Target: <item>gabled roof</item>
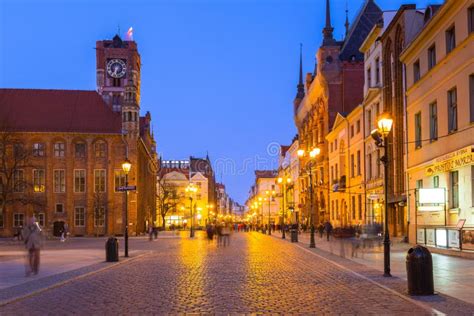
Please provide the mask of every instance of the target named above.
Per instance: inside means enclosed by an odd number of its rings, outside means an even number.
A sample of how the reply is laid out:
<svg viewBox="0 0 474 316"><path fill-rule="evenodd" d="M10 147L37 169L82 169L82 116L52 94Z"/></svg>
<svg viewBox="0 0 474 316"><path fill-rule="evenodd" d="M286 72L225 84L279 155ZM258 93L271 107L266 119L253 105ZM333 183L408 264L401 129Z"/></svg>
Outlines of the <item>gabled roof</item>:
<svg viewBox="0 0 474 316"><path fill-rule="evenodd" d="M351 61L352 56L355 56L355 61L364 61L364 55L359 50L359 49L369 33L382 16L382 11L373 0L366 0L366 1L362 8L359 12L351 27L347 36L346 37L342 46L339 58L344 61Z"/></svg>
<svg viewBox="0 0 474 316"><path fill-rule="evenodd" d="M95 91L73 90L51 90L29 89L0 89L0 117L2 121L0 124L6 124L6 127L13 132L65 132L88 133L108 133L121 134L122 126L120 114L113 112L111 108L105 103L100 95Z"/></svg>

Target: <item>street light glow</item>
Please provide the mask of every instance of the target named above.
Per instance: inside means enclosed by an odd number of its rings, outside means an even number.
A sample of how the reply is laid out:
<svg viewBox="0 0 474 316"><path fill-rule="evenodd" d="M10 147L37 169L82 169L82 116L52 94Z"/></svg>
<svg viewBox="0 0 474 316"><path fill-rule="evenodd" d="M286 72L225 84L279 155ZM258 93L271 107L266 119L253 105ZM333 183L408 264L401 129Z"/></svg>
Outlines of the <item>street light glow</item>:
<svg viewBox="0 0 474 316"><path fill-rule="evenodd" d="M388 113L384 114L379 118L379 119L377 123L379 132L385 137L387 137L391 130L393 124L393 120Z"/></svg>

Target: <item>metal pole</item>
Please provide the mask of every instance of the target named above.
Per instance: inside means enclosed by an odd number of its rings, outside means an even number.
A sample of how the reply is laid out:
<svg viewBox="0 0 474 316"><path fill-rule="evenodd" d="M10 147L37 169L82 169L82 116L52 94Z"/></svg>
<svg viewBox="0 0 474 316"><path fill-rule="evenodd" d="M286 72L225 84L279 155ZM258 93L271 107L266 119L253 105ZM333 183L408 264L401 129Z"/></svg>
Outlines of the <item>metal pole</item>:
<svg viewBox="0 0 474 316"><path fill-rule="evenodd" d="M193 238L194 237L193 222L193 199L194 198L190 197L190 210L191 214L190 233L190 238Z"/></svg>
<svg viewBox="0 0 474 316"><path fill-rule="evenodd" d="M125 257L126 257L130 256L128 254L128 190L126 190L125 193L125 230L124 234L125 248ZM128 187L128 174L125 174L125 186Z"/></svg>
<svg viewBox="0 0 474 316"><path fill-rule="evenodd" d="M313 193L312 174L312 165L310 165L309 168L309 173L310 193L310 243L309 247L311 248L315 248L315 235L314 237L315 230L313 220Z"/></svg>
<svg viewBox="0 0 474 316"><path fill-rule="evenodd" d="M271 235L271 222L270 224L271 216L271 212L270 214L271 208L271 195L269 195L268 200L268 235Z"/></svg>
<svg viewBox="0 0 474 316"><path fill-rule="evenodd" d="M385 198L385 208L384 213L385 217L384 226L384 242L383 240L384 248L384 277L391 277L390 268L390 238L389 234L388 215L388 165L389 161L388 152L388 137L384 135L384 153L385 155L383 163L384 163L384 178L385 188L384 192Z"/></svg>
<svg viewBox="0 0 474 316"><path fill-rule="evenodd" d="M283 213L282 230L282 239L286 239L285 231L285 227L286 213L286 184L287 183L283 182ZM285 178L284 181L286 180Z"/></svg>

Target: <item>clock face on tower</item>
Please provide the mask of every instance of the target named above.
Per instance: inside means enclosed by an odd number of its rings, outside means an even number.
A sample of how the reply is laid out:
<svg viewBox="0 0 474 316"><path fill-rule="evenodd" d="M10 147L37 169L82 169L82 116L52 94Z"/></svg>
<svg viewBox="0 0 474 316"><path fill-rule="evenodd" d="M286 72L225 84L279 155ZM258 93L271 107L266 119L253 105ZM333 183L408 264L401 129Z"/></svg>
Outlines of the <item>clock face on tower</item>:
<svg viewBox="0 0 474 316"><path fill-rule="evenodd" d="M120 59L111 59L107 64L107 72L111 77L116 78L120 78L124 76L126 72L126 65L124 61Z"/></svg>

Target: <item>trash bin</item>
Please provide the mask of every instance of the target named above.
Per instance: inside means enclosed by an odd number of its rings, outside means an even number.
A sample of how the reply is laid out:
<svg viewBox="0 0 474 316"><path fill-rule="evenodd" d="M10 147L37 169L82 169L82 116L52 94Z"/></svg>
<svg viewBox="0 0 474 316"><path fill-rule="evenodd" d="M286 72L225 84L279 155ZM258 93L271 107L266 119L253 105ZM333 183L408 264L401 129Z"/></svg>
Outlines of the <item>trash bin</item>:
<svg viewBox="0 0 474 316"><path fill-rule="evenodd" d="M107 241L105 246L106 252L106 261L109 262L114 262L119 261L119 249L118 242L117 238L113 237L109 237Z"/></svg>
<svg viewBox="0 0 474 316"><path fill-rule="evenodd" d="M291 242L298 242L298 233L296 229L291 229Z"/></svg>
<svg viewBox="0 0 474 316"><path fill-rule="evenodd" d="M432 258L430 251L425 247L418 245L409 249L406 258L407 279L408 285L408 295L434 295L433 271Z"/></svg>

